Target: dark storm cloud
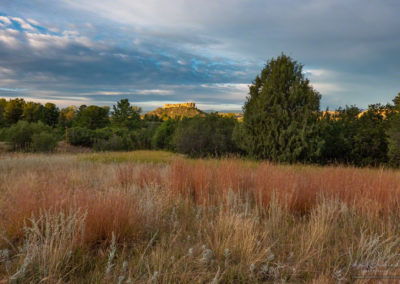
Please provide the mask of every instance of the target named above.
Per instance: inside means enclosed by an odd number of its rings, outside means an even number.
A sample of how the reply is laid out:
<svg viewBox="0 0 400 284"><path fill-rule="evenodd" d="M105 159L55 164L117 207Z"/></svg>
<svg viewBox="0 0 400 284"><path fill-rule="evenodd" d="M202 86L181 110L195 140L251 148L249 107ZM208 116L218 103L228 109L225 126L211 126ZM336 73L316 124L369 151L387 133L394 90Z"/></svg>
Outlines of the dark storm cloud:
<svg viewBox="0 0 400 284"><path fill-rule="evenodd" d="M164 103L192 100L211 108L240 108L247 93L247 86L264 65L266 60L285 52L303 64L305 71L315 88L323 94L322 107L355 104L365 108L369 103L390 101L400 90L400 18L397 14L400 8L400 2L387 0L376 2L339 0L313 1L278 0L264 1L259 0L185 1L134 1L116 0L112 1L78 0L58 1L6 1L0 19L0 96L19 96L58 100L60 104L73 102L76 97L76 105L83 101L101 104L110 104L120 98L126 97L148 108Z"/></svg>

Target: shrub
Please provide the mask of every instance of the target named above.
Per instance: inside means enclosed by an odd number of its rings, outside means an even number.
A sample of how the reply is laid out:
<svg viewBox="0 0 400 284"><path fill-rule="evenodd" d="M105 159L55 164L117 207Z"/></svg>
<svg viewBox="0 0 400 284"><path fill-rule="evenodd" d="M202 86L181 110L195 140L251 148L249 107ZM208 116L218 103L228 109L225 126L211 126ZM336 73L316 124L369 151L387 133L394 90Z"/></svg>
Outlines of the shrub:
<svg viewBox="0 0 400 284"><path fill-rule="evenodd" d="M197 117L181 120L175 133L174 141L174 145L177 151L181 153L186 154L192 157L219 156L229 153L237 152L237 147L232 138L233 130L237 122L234 118L223 117L213 114L202 117Z"/></svg>
<svg viewBox="0 0 400 284"><path fill-rule="evenodd" d="M37 133L33 134L32 139L32 150L38 152L53 152L57 144L57 140L55 138L51 133L45 132L39 132L41 133Z"/></svg>
<svg viewBox="0 0 400 284"><path fill-rule="evenodd" d="M66 140L69 144L77 146L92 146L94 139L95 135L94 131L87 128L81 127L72 127L74 128L67 129L66 132Z"/></svg>
<svg viewBox="0 0 400 284"><path fill-rule="evenodd" d="M175 132L178 122L178 120L169 119L169 120L163 122L156 130L152 139L152 145L154 149L165 149L172 150L174 149L173 140Z"/></svg>
<svg viewBox="0 0 400 284"><path fill-rule="evenodd" d="M100 139L96 141L93 145L93 148L97 151L115 151L130 150L134 149L132 141L130 139L127 135L122 136L113 135L110 139L106 140L104 139Z"/></svg>
<svg viewBox="0 0 400 284"><path fill-rule="evenodd" d="M52 127L46 125L41 122L35 123L30 123L22 120L17 123L11 126L6 132L6 141L11 144L13 150L28 151L32 150L32 146L33 138L34 134L43 133L48 133L50 136L52 132Z"/></svg>

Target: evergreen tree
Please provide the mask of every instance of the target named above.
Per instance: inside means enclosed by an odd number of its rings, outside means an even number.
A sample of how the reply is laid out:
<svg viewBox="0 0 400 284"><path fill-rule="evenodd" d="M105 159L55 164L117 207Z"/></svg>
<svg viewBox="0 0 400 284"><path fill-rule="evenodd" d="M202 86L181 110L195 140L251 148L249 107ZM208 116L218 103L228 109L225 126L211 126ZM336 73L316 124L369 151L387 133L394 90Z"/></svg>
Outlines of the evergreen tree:
<svg viewBox="0 0 400 284"><path fill-rule="evenodd" d="M393 113L390 118L389 122L390 124L389 128L387 132L388 138L388 158L391 165L398 166L400 165L400 92L393 100L394 105L393 109Z"/></svg>
<svg viewBox="0 0 400 284"><path fill-rule="evenodd" d="M141 108L135 106L131 106L128 99L121 99L121 100L117 102L117 106L113 105L113 110L111 116L112 123L116 126L121 127L125 127L129 129L131 129L138 128L140 123L140 118Z"/></svg>
<svg viewBox="0 0 400 284"><path fill-rule="evenodd" d="M42 119L41 119L44 123L53 127L57 124L58 120L59 112L60 112L56 105L52 103L46 103L42 109Z"/></svg>
<svg viewBox="0 0 400 284"><path fill-rule="evenodd" d="M77 112L76 118L74 121L74 126L85 127L91 129L103 128L109 124L109 107L106 106L102 107L91 105L92 106L81 105Z"/></svg>
<svg viewBox="0 0 400 284"><path fill-rule="evenodd" d="M249 95L244 106L244 127L247 143L247 149L250 155L256 158L284 162L291 162L313 160L318 154L318 145L317 124L319 113L320 94L312 88L302 72L302 65L283 54L277 58L269 61L259 76L256 77L249 89Z"/></svg>

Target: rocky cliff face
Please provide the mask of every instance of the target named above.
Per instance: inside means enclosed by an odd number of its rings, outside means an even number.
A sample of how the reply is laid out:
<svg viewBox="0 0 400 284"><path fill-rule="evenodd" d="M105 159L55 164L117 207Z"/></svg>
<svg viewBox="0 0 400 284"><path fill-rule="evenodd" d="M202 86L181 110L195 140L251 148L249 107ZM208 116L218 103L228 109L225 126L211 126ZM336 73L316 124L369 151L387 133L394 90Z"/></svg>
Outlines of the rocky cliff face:
<svg viewBox="0 0 400 284"><path fill-rule="evenodd" d="M204 115L204 113L195 107L195 103L191 102L190 103L170 104L165 104L161 109L161 107L148 113L147 115L154 115L159 117L163 119L173 118L180 117L192 117L198 115Z"/></svg>
<svg viewBox="0 0 400 284"><path fill-rule="evenodd" d="M165 109L170 108L195 108L195 103L191 102L189 102L187 103L171 104L164 104L163 108Z"/></svg>

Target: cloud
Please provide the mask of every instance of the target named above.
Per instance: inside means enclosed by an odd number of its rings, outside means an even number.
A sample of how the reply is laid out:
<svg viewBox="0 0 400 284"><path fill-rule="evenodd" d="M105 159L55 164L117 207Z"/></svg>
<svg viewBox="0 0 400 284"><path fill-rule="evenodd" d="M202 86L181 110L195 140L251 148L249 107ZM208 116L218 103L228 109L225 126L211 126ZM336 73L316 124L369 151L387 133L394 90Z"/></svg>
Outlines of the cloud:
<svg viewBox="0 0 400 284"><path fill-rule="evenodd" d="M397 14L400 5L398 1L367 2L360 0L333 0L319 1L273 0L269 1L223 0L211 2L174 0L166 1L88 0L84 3L77 0L50 1L45 4L35 1L16 0L4 8L0 20L0 57L1 67L13 71L8 73L0 71L0 86L6 88L25 88L34 97L44 91L65 96L87 96L98 103L111 104L124 96L138 102L157 102L194 100L202 105L231 106L242 105L248 92L248 85L260 71L267 60L284 52L305 65L304 70L312 85L323 94L322 105L334 107L346 104L357 104L363 108L369 103L389 101L399 91L400 37L398 30L400 19Z"/></svg>

